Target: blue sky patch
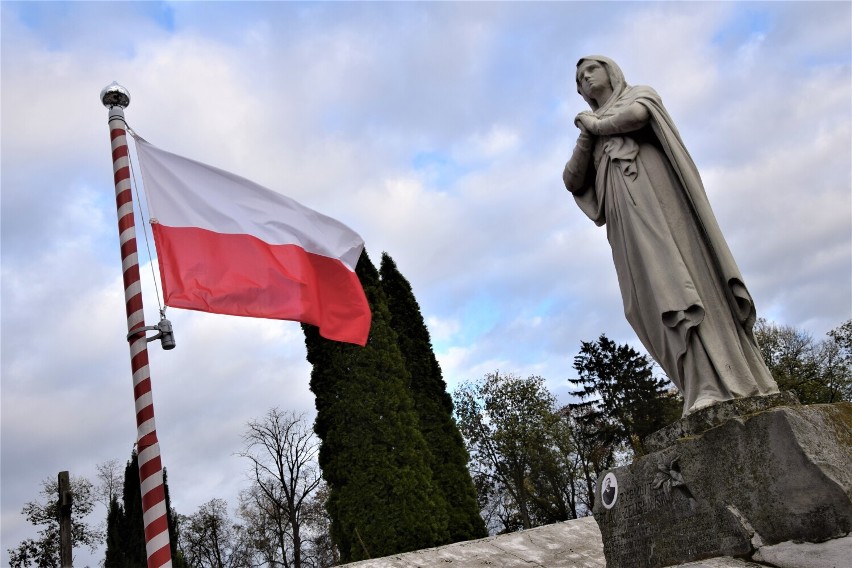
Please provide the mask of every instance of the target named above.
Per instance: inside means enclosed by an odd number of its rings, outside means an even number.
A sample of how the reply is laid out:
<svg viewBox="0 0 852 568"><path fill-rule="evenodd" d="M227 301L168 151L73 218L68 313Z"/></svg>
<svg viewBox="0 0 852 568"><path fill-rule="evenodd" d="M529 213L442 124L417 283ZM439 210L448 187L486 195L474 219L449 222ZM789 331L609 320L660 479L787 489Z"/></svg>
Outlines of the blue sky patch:
<svg viewBox="0 0 852 568"><path fill-rule="evenodd" d="M773 15L765 11L756 9L742 4L732 4L732 16L727 25L716 32L712 38L712 43L717 46L725 48L730 48L747 43L754 37L768 33L773 28Z"/></svg>
<svg viewBox="0 0 852 568"><path fill-rule="evenodd" d="M429 184L440 189L445 189L453 185L461 178L474 169L470 166L466 166L457 162L446 153L437 151L423 151L414 155L411 161L411 166L420 174L424 176Z"/></svg>
<svg viewBox="0 0 852 568"><path fill-rule="evenodd" d="M160 25L165 30L172 32L176 30L175 21L175 15L174 10L170 3L166 2L143 2L138 5L143 15L148 17Z"/></svg>

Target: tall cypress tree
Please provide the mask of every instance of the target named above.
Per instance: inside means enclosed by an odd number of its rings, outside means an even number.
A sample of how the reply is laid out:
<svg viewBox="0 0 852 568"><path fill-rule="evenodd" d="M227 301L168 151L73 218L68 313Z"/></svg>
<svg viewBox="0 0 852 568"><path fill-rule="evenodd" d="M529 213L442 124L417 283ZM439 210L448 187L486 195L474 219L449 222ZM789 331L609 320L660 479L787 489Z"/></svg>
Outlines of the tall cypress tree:
<svg viewBox="0 0 852 568"><path fill-rule="evenodd" d="M389 325L390 316L377 271L365 251L360 258L356 270L372 310L371 330L366 347L330 341L320 337L315 327L304 325L308 361L313 365L310 386L316 397L317 414L315 431L320 439L319 463L329 488L328 511L331 518L331 534L344 562L373 558L437 545L447 540L446 503L433 484L428 449L419 428L418 419L408 387L409 375L398 347L396 335Z"/></svg>
<svg viewBox="0 0 852 568"><path fill-rule="evenodd" d="M145 538L137 451L133 448L130 460L126 463L121 505L114 496L107 518L106 554L104 568L145 568L147 564L147 555ZM174 568L182 568L186 565L182 557L177 551L177 539L175 515L171 508L165 470L164 473L165 504L167 511L167 519L170 535L170 546L172 554L172 564Z"/></svg>
<svg viewBox="0 0 852 568"><path fill-rule="evenodd" d="M121 525L124 515L123 507L119 504L117 496L113 495L110 504L107 521L106 549L104 566L107 568L126 566L126 561L122 545L121 530Z"/></svg>
<svg viewBox="0 0 852 568"><path fill-rule="evenodd" d="M164 497L167 515L167 524L170 536L170 548L173 568L186 568L187 564L185 559L178 549L178 541L179 537L177 515L171 506L169 489L167 477L167 470L163 467L163 475Z"/></svg>
<svg viewBox="0 0 852 568"><path fill-rule="evenodd" d="M121 568L133 568L147 566L147 556L145 544L144 525L141 496L141 485L139 476L138 457L135 447L132 451L131 458L126 464L123 489L123 516L119 523L119 535L124 563ZM111 568L109 565L104 568Z"/></svg>
<svg viewBox="0 0 852 568"><path fill-rule="evenodd" d="M380 267L381 285L386 296L391 316L391 326L398 336L398 344L410 376L409 388L413 398L421 430L431 454L430 466L436 487L443 495L448 505L448 517L449 543L488 536L485 525L480 515L475 489L467 467L469 456L453 416L453 404L432 346L430 336L410 284L398 270L392 258L384 252Z"/></svg>

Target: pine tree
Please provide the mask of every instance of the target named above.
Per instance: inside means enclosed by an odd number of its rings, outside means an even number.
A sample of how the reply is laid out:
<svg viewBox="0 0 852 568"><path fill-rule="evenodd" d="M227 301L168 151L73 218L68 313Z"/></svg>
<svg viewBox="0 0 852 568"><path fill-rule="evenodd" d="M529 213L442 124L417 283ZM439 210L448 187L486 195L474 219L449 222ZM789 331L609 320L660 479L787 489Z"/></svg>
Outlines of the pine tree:
<svg viewBox="0 0 852 568"><path fill-rule="evenodd" d="M410 376L409 386L418 416L421 430L431 454L430 466L436 487L443 495L448 506L449 543L488 536L480 513L475 488L467 467L469 456L453 415L453 403L434 352L430 336L410 284L398 270L392 258L384 252L380 266L381 284L386 297L391 316L391 326L398 336L398 344Z"/></svg>
<svg viewBox="0 0 852 568"><path fill-rule="evenodd" d="M366 347L329 341L320 337L315 327L304 325L308 360L313 366L310 386L316 397L317 416L314 429L321 441L319 462L329 489L328 510L331 521L331 534L344 562L373 558L437 545L447 540L447 521L446 504L433 485L427 447L420 430L412 399L407 387L409 376L397 344L397 338L389 324L390 316L378 273L365 251L360 258L356 270L372 310L372 326Z"/></svg>
<svg viewBox="0 0 852 568"><path fill-rule="evenodd" d="M585 402L568 405L580 411L587 424L595 423L601 425L596 435L604 445L613 448L619 444L624 444L631 449L636 457L646 454L643 440L653 432L671 423L679 417L679 408L682 401L672 391L667 380L653 375L653 365L648 357L640 354L627 344L617 345L602 333L597 342L581 342L581 349L574 361L574 367L579 373L578 379L569 379L569 383L581 387L571 393Z"/></svg>

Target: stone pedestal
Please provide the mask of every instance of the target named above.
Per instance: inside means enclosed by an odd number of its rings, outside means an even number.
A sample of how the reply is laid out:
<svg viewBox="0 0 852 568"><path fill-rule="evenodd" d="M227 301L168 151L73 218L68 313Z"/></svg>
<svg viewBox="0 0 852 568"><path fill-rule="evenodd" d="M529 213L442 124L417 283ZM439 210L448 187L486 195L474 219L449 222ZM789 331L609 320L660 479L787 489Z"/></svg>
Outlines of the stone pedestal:
<svg viewBox="0 0 852 568"><path fill-rule="evenodd" d="M594 516L601 530L608 568L655 568L718 556L749 557L760 547L787 541L819 542L847 535L852 526L852 403L802 406L784 395L732 401L704 409L655 434L648 442L654 451L631 464L606 473L598 480Z"/></svg>

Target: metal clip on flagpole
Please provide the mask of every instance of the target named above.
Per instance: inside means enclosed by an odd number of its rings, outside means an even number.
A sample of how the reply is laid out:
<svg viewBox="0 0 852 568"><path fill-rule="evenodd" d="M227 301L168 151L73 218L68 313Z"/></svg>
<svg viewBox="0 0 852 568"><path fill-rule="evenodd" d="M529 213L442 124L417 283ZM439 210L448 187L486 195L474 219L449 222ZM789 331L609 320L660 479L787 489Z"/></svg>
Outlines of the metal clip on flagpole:
<svg viewBox="0 0 852 568"><path fill-rule="evenodd" d="M147 560L148 568L171 568L172 564L161 457L156 431L147 346L144 317L140 280L131 187L129 154L127 142L127 129L123 109L129 105L130 95L125 88L114 82L101 91L101 101L109 110L109 120L123 276L131 366L135 399L138 458ZM164 349L175 347L171 326L161 311L161 323L153 329L159 330ZM166 346L168 336L172 347Z"/></svg>
<svg viewBox="0 0 852 568"><path fill-rule="evenodd" d="M159 331L156 335L146 338L147 343L159 339L161 343L161 347L165 350L170 350L175 348L176 344L172 325L170 321L166 319L164 314L161 310L161 318L156 326L146 326L141 328L137 328L127 334L127 340L131 341L134 337L147 331Z"/></svg>

